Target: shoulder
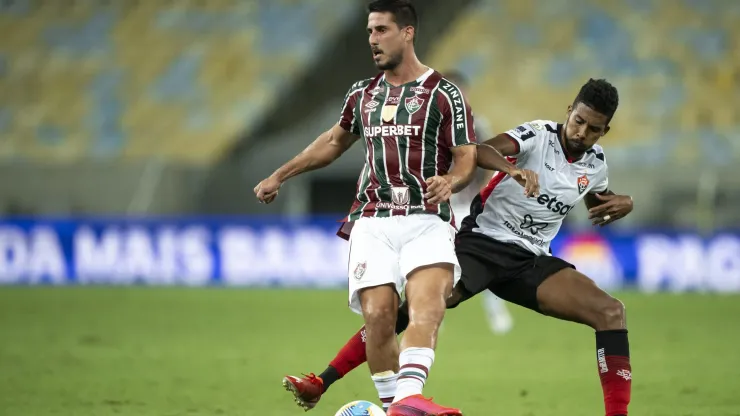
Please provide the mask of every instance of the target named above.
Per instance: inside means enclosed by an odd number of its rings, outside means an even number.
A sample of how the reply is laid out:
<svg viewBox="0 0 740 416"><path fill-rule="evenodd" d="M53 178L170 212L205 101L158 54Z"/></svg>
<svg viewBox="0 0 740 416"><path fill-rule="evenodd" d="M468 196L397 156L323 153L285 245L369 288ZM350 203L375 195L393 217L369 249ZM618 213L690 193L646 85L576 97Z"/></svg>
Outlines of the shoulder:
<svg viewBox="0 0 740 416"><path fill-rule="evenodd" d="M553 134L558 135L558 123L554 121L550 120L542 119L537 119L524 123L523 126L527 126L536 133L540 135L548 135Z"/></svg>
<svg viewBox="0 0 740 416"><path fill-rule="evenodd" d="M436 85L437 96L442 96L446 99L459 99L463 97L462 90L455 84L449 80L443 77L441 77L439 81Z"/></svg>
<svg viewBox="0 0 740 416"><path fill-rule="evenodd" d="M557 135L558 123L550 120L537 119L537 120L528 121L520 124L520 125L508 131L507 134L519 138L547 137L551 135Z"/></svg>
<svg viewBox="0 0 740 416"><path fill-rule="evenodd" d="M604 165L606 165L606 162L605 153L603 149L600 145L596 144L591 148L591 149L586 152L588 156L594 159L594 160L599 161Z"/></svg>
<svg viewBox="0 0 740 416"><path fill-rule="evenodd" d="M356 82L352 84L348 90L347 95L348 96L358 93L367 89L371 89L377 87L382 76L382 73L374 77L363 79Z"/></svg>

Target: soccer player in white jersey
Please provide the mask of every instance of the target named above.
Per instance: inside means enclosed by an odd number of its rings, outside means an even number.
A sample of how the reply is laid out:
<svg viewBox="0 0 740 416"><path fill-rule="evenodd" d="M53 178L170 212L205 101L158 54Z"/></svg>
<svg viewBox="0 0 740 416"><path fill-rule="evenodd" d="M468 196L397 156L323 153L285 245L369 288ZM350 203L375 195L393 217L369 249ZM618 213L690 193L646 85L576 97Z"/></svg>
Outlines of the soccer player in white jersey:
<svg viewBox="0 0 740 416"><path fill-rule="evenodd" d="M484 169L478 169L473 180L465 189L451 196L450 201L455 216L456 228L460 229L463 219L471 213L470 208L475 196L479 194L496 172ZM498 334L506 334L513 328L513 319L504 300L489 291L484 291L482 295L482 301L488 323L493 333ZM491 137L493 132L487 119L477 114L474 121L474 126L476 137L483 138ZM468 79L461 71L447 71L444 76L456 85L467 95Z"/></svg>
<svg viewBox="0 0 740 416"><path fill-rule="evenodd" d="M566 215L583 199L594 225L604 226L622 218L633 210L632 198L626 195L618 195L608 189L608 171L604 151L597 143L609 130L609 124L618 106L618 91L608 81L589 79L567 110L565 123L543 120L525 123L478 145L477 162L480 168L499 171L473 202L471 215L465 218L456 240L456 251L463 274L446 304L451 308L487 289L501 298L545 315L586 325L595 330L597 367L602 385L606 416L626 416L631 396L631 367L624 305L601 289L572 265L550 254L550 243L557 233ZM363 330L353 336L321 375L297 378L296 400L310 400L315 404L330 385L364 361ZM506 173L516 169L526 172L534 171L538 175L537 196L530 198L531 184L525 190ZM409 317L399 312L396 332L402 332ZM501 155L509 157L509 162L500 163Z"/></svg>

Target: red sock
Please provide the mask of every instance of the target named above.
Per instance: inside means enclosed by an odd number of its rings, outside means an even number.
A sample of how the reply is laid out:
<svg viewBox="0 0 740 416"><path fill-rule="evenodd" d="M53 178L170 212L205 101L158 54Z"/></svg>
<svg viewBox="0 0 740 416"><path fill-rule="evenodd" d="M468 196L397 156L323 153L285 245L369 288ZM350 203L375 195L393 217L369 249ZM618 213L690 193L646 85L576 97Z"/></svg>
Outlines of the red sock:
<svg viewBox="0 0 740 416"><path fill-rule="evenodd" d="M336 369L340 377L342 377L360 365L366 362L365 331L364 325L356 334L352 336L330 363L330 365Z"/></svg>
<svg viewBox="0 0 740 416"><path fill-rule="evenodd" d="M597 352L597 363L604 396L606 416L628 415L628 407L631 397L631 380L632 380L627 330L613 330L596 332Z"/></svg>

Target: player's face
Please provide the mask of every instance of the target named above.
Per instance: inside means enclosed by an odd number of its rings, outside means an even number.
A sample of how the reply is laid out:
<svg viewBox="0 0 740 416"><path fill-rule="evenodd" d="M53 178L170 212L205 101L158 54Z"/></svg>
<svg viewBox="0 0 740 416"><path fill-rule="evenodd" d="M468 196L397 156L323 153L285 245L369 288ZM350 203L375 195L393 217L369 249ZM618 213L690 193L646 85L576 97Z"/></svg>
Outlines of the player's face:
<svg viewBox="0 0 740 416"><path fill-rule="evenodd" d="M400 28L395 21L393 15L388 12L374 12L369 14L367 28L371 50L376 67L381 70L391 70L397 67L401 62L403 57L403 53L409 41L413 40L413 27Z"/></svg>
<svg viewBox="0 0 740 416"><path fill-rule="evenodd" d="M573 155L580 155L591 149L598 140L609 131L608 120L607 116L596 111L582 103L577 103L575 107L569 105L564 137L564 144L568 152Z"/></svg>

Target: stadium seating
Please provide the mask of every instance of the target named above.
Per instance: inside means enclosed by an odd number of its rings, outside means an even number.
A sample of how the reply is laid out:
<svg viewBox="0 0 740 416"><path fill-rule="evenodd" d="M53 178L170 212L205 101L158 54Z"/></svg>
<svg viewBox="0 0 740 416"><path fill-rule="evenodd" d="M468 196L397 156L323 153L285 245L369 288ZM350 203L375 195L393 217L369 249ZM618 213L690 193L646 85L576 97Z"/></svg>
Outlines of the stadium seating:
<svg viewBox="0 0 740 416"><path fill-rule="evenodd" d="M239 134L249 130L297 75L316 57L326 38L333 35L356 9L351 2L278 0L264 1L212 0L93 1L63 2L32 0L7 0L0 4L0 130L0 158L13 158L73 162L82 158L138 157L161 156L194 163L206 163L214 158Z"/></svg>
<svg viewBox="0 0 740 416"><path fill-rule="evenodd" d="M740 125L740 55L739 34L740 3L729 0L679 0L668 2L656 0L564 0L560 1L512 0L482 0L461 15L433 53L430 61L437 69L458 68L469 76L474 87L469 93L469 99L476 113L485 116L497 130L507 129L521 121L537 118L563 119L566 108L580 87L589 77L609 79L620 89L621 103L608 143L610 148L627 156L638 147L643 157L656 162L668 158L690 161L702 157L721 164L740 157L740 137L735 133ZM698 149L700 143L710 150L702 154Z"/></svg>

